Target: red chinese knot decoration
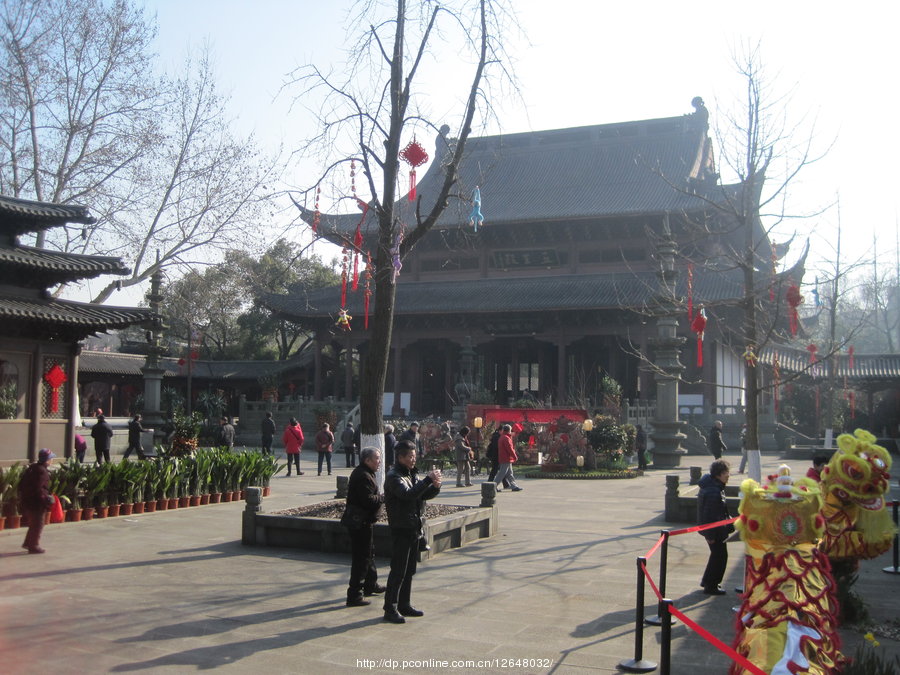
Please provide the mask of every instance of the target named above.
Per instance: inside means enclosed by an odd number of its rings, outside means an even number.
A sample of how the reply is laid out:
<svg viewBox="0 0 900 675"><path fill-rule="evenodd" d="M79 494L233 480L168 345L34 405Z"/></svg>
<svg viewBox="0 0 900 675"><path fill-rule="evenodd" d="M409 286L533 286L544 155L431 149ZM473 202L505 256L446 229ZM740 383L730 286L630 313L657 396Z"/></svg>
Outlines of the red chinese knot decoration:
<svg viewBox="0 0 900 675"><path fill-rule="evenodd" d="M411 168L410 175L410 187L408 200L411 202L416 199L416 168L428 161L429 156L422 145L418 143L415 138L399 153L399 158L409 164Z"/></svg>
<svg viewBox="0 0 900 675"><path fill-rule="evenodd" d="M797 309L799 305L803 303L803 296L801 295L799 287L795 284L791 284L786 293L786 299L789 305L789 323L791 336L795 337L798 331L799 323L799 318Z"/></svg>
<svg viewBox="0 0 900 675"><path fill-rule="evenodd" d="M49 409L50 413L57 413L59 410L59 388L69 379L59 364L54 364L44 375L43 379L51 388L50 394Z"/></svg>
<svg viewBox="0 0 900 675"><path fill-rule="evenodd" d="M707 320L705 310L702 305L691 323L691 328L697 335L697 367L703 367L703 342Z"/></svg>

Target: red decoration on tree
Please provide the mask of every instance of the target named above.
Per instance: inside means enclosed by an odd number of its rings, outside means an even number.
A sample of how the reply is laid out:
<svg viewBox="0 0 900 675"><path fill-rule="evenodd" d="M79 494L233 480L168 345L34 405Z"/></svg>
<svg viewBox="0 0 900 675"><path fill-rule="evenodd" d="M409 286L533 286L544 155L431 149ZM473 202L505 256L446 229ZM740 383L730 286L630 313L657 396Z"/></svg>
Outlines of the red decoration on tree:
<svg viewBox="0 0 900 675"><path fill-rule="evenodd" d="M372 267L371 256L367 252L367 258L366 269L364 275L365 282L364 295L364 328L368 329L369 308L371 295Z"/></svg>
<svg viewBox="0 0 900 675"><path fill-rule="evenodd" d="M415 138L399 153L399 158L406 162L411 166L409 199L410 203L416 199L416 168L428 161L429 155L422 146L418 143Z"/></svg>
<svg viewBox="0 0 900 675"><path fill-rule="evenodd" d="M849 361L848 365L850 370L853 370L854 368L855 363L854 358L854 354L855 350L853 346L850 346L848 351L849 355Z"/></svg>
<svg viewBox="0 0 900 675"><path fill-rule="evenodd" d="M59 411L59 389L68 379L66 374L59 364L54 364L43 376L44 381L50 386L51 390L50 394L49 409L50 413L55 413Z"/></svg>
<svg viewBox="0 0 900 675"><path fill-rule="evenodd" d="M697 367L703 367L703 342L707 320L705 310L702 305L691 323L691 328L697 335Z"/></svg>
<svg viewBox="0 0 900 675"><path fill-rule="evenodd" d="M687 300L688 320L693 321L693 278L694 268L692 263L689 263L687 270L687 288L688 296Z"/></svg>
<svg viewBox="0 0 900 675"><path fill-rule="evenodd" d="M799 323L799 318L797 309L799 305L803 303L803 297L798 286L792 283L789 287L786 293L786 299L789 305L789 323L791 336L795 337L798 331Z"/></svg>

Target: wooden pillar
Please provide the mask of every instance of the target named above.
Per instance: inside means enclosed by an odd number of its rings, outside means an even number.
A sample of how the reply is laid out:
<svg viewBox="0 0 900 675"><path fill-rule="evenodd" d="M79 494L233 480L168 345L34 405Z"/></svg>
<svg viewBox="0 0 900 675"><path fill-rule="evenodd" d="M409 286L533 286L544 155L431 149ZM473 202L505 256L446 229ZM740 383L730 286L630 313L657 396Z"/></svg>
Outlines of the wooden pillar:
<svg viewBox="0 0 900 675"><path fill-rule="evenodd" d="M77 378L79 362L79 356L81 352L81 344L73 345L68 364L68 370L69 376L67 396L68 418L65 433L65 440L64 457L68 458L72 456L74 447L75 425L75 421L79 416Z"/></svg>
<svg viewBox="0 0 900 675"><path fill-rule="evenodd" d="M314 361L315 365L314 380L314 400L322 400L322 351L321 338L317 332L315 339Z"/></svg>
<svg viewBox="0 0 900 675"><path fill-rule="evenodd" d="M567 355L567 341L561 338L557 342L557 405L563 405L567 398L567 375L566 371Z"/></svg>

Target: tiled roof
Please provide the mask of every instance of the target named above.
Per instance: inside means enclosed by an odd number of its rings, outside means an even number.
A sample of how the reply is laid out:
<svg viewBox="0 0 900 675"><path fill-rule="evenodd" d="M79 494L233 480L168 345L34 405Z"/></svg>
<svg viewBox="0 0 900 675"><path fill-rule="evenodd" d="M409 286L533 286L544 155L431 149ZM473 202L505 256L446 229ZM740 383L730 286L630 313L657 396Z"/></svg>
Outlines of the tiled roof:
<svg viewBox="0 0 900 675"><path fill-rule="evenodd" d="M15 235L43 230L68 223L90 224L96 220L90 215L87 207L68 204L59 204L14 198L0 195L0 231L9 234Z"/></svg>
<svg viewBox="0 0 900 675"><path fill-rule="evenodd" d="M283 361L213 361L201 360L195 361L192 367L192 377L204 379L242 379L255 380L262 375L277 373L294 368L307 366L313 355L307 352L298 357ZM140 375L146 359L143 355L84 350L79 358L79 372L124 375ZM186 366L179 366L177 358L165 357L159 360L165 377L186 376L187 372Z"/></svg>
<svg viewBox="0 0 900 675"><path fill-rule="evenodd" d="M707 140L706 127L694 115L499 136L473 137L468 140L455 191L468 198L475 186L480 186L485 225L533 220L550 221L698 209L704 207L705 201L673 188L673 184L686 189L702 154ZM433 203L444 177L438 161L433 161L418 183L417 191L422 197L422 213L426 213ZM467 201L452 200L436 226L448 228L468 223L471 206ZM360 218L359 212L345 215L321 214L321 229L324 234L331 230L346 232L353 230ZM398 203L407 213L407 221L413 221L411 206L404 195ZM311 221L312 213L304 210L304 220ZM374 210L369 210L368 219L374 223ZM720 196L722 187L714 188Z"/></svg>
<svg viewBox="0 0 900 675"><path fill-rule="evenodd" d="M835 376L841 381L845 378L855 381L864 380L893 380L900 384L900 354L855 354L853 358L853 368L850 367L850 353L841 353L833 356L833 362L836 368ZM761 360L768 365L773 365L773 356L777 353L780 369L785 372L795 373L804 372L813 377L824 378L828 373L825 364L821 362L821 354L817 353L819 363L817 367L811 368L811 358L808 350L779 345L768 348L762 353Z"/></svg>
<svg viewBox="0 0 900 675"><path fill-rule="evenodd" d="M5 321L31 322L61 326L67 328L83 328L85 336L91 332L125 327L149 320L154 315L150 309L115 307L48 298L13 297L0 294L0 320Z"/></svg>
<svg viewBox="0 0 900 675"><path fill-rule="evenodd" d="M654 272L613 273L521 278L509 278L399 283L396 289L395 316L436 313L493 313L526 309L536 311L640 308L649 303L658 291L658 282ZM311 291L305 295L266 295L260 299L273 311L300 318L324 317L336 314L340 304L340 286ZM743 287L739 272L734 271L694 275L694 301L710 303L740 297ZM348 293L348 310L352 316L363 312L363 293ZM686 291L680 286L677 291L682 297Z"/></svg>
<svg viewBox="0 0 900 675"><path fill-rule="evenodd" d="M8 277L21 283L22 279L20 275L37 271L41 273L42 280L48 281L47 286L65 281L92 278L105 274L126 274L131 270L121 262L120 258L107 256L74 254L24 246L9 246L0 244L0 265L2 269L0 277Z"/></svg>

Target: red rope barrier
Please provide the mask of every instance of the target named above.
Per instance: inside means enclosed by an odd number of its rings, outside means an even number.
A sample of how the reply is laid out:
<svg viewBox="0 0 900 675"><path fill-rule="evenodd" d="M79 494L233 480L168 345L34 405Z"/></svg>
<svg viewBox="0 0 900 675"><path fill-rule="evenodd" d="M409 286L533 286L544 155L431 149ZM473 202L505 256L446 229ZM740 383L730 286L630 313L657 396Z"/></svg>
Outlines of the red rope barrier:
<svg viewBox="0 0 900 675"><path fill-rule="evenodd" d="M710 523L677 530L670 531L670 536L673 536L687 533L696 532L733 523L738 519L737 517Z"/></svg>
<svg viewBox="0 0 900 675"><path fill-rule="evenodd" d="M663 597L654 581L647 570L646 565L643 563L641 567L645 577L654 593L657 597L659 601L663 601Z"/></svg>
<svg viewBox="0 0 900 675"><path fill-rule="evenodd" d="M688 627L727 656L754 675L767 675L767 673L752 663L691 619L673 605L668 608L672 615L678 618Z"/></svg>
<svg viewBox="0 0 900 675"><path fill-rule="evenodd" d="M649 551L643 556L649 560L652 556L660 547L664 540L664 537L661 536L651 549L647 550Z"/></svg>

